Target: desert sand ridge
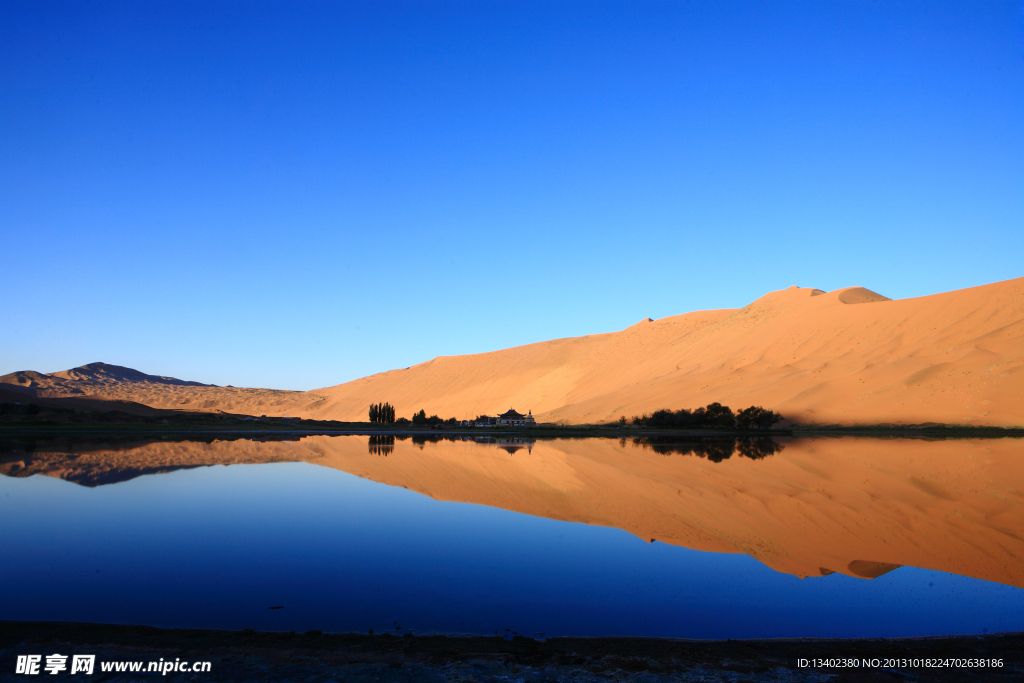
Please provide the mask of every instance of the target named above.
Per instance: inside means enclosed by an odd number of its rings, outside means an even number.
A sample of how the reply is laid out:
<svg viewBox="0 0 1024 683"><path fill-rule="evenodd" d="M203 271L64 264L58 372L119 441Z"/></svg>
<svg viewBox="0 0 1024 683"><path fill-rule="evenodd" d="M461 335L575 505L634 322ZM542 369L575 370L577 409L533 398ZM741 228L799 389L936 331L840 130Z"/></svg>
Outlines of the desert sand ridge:
<svg viewBox="0 0 1024 683"><path fill-rule="evenodd" d="M771 407L800 422L837 423L911 423L936 422L1014 426L1024 424L1024 278L942 294L895 301L858 286L826 293L815 289L793 287L766 295L742 309L695 312L634 325L620 332L559 340L471 356L441 357L405 370L385 373L315 392L327 398L316 412L357 420L375 396L385 397L404 415L422 407L440 415L465 417L511 405L532 410L540 420L576 423L606 421L667 407L696 407L716 400L736 407L757 404Z"/></svg>
<svg viewBox="0 0 1024 683"><path fill-rule="evenodd" d="M1024 427L1024 277L983 286L896 301L859 286L832 291L795 287L768 293L744 308L693 312L656 320L646 319L619 332L553 340L488 353L439 357L424 363L309 392L217 387L146 375L125 368L95 364L51 375L23 372L0 377L0 381L37 395L90 395L162 408L365 421L368 404L388 400L405 417L420 409L445 417L467 418L508 409L531 410L539 421L599 423L665 408L695 407L716 401L738 408L754 404L773 408L795 422L828 424L931 423Z"/></svg>

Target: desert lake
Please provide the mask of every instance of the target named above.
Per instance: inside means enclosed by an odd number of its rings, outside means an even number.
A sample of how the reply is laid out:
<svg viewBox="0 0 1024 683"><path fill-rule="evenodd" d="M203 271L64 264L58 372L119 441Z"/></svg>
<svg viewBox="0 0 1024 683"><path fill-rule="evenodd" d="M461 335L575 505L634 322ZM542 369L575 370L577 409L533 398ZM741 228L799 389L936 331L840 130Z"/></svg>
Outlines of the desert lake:
<svg viewBox="0 0 1024 683"><path fill-rule="evenodd" d="M214 437L192 440L123 437L116 443L102 437L6 440L0 443L0 553L0 620L65 621L257 630L528 635L623 635L701 638L904 636L1024 631L1024 439L820 438L694 441L678 439L531 439L500 437L309 435L288 438Z"/></svg>

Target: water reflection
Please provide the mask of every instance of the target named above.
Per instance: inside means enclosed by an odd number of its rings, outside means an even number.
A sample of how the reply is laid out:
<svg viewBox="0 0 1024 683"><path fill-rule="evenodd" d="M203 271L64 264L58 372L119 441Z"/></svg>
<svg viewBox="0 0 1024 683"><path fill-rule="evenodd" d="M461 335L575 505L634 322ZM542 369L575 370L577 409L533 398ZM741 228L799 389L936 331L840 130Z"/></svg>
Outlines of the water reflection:
<svg viewBox="0 0 1024 683"><path fill-rule="evenodd" d="M682 440L678 437L666 436L656 436L652 437L636 437L631 440L633 445L664 455L689 455L705 458L712 462L721 462L731 457L738 451L741 456L753 459L761 459L781 452L785 446L768 436L710 437L698 439ZM621 438L620 443L625 446L626 440Z"/></svg>
<svg viewBox="0 0 1024 683"><path fill-rule="evenodd" d="M399 434L397 435L371 435L367 436L368 444L368 449L371 454L386 456L393 451L395 443L408 440L422 450L427 444L454 443L471 443L483 446L495 446L511 454L525 449L527 453L531 452L537 438L509 436L469 436L445 434L432 435L426 434Z"/></svg>
<svg viewBox="0 0 1024 683"><path fill-rule="evenodd" d="M480 445L493 446L498 448L510 454L514 454L519 451L525 450L527 454L531 454L537 439L531 438L508 436L501 436L499 437L478 437L474 438L474 442Z"/></svg>
<svg viewBox="0 0 1024 683"><path fill-rule="evenodd" d="M790 440L757 450L774 455L753 459L743 456L740 443L701 444L604 440L405 439L378 435L252 440L154 441L1 443L0 544L13 558L0 564L0 585L17 587L0 598L0 619L102 622L241 629L355 631L394 629L491 634L496 630L585 635L654 635L679 637L900 636L1024 629L1024 575L1022 443L1012 440L941 442L865 439Z"/></svg>
<svg viewBox="0 0 1024 683"><path fill-rule="evenodd" d="M444 500L478 504L554 519L622 529L646 541L655 540L696 550L746 554L778 571L801 577L820 577L837 573L871 579L902 565L927 568L1024 587L1024 443L1018 439L927 441L923 440L845 438L772 440L767 438L694 440L671 438L537 440L517 437L432 435L327 436L239 438L211 437L201 440L160 440L125 437L113 443L97 439L0 441L0 472L11 477L49 476L92 487L125 482L140 477L214 465L307 462Z"/></svg>
<svg viewBox="0 0 1024 683"><path fill-rule="evenodd" d="M289 452L280 450L280 444L299 445L303 437L293 434L244 436L236 435L129 435L73 435L58 437L21 436L0 439L0 474L13 477L28 477L38 474L55 477L89 487L121 483L146 475L159 474L218 464L264 463L302 460L294 448Z"/></svg>
<svg viewBox="0 0 1024 683"><path fill-rule="evenodd" d="M395 436L391 435L370 435L368 438L368 450L370 454L386 456L394 450Z"/></svg>

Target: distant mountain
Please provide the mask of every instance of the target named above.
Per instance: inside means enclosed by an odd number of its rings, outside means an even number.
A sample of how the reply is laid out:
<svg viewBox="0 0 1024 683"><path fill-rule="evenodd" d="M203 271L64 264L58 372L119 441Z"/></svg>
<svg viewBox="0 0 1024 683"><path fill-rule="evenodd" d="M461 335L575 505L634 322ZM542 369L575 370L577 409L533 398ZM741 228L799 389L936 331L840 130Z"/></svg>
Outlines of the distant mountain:
<svg viewBox="0 0 1024 683"><path fill-rule="evenodd" d="M163 376L151 375L126 367L97 362L64 371L48 374L31 371L22 371L0 376L0 397L12 392L31 398L77 400L66 406L95 410L103 410L107 402L114 401L110 408L145 414L133 405L141 404L150 408L205 412L221 412L251 414L294 415L289 406L308 407L318 399L302 392L224 387ZM83 399L91 399L93 403L82 403Z"/></svg>
<svg viewBox="0 0 1024 683"><path fill-rule="evenodd" d="M86 395L182 410L295 416L350 421L366 421L368 404L387 400L405 417L421 409L445 417L466 418L508 410L531 411L539 422L601 423L665 408L691 408L717 401L736 408L762 404L800 422L858 424L935 422L1003 426L1024 426L1024 277L984 286L910 299L892 300L859 286L832 291L793 287L767 294L744 308L694 312L654 321L648 318L619 332L555 340L481 354L446 357L309 392L219 387L141 373L131 369L97 363L50 375L27 371L0 377L13 391L59 396Z"/></svg>
<svg viewBox="0 0 1024 683"><path fill-rule="evenodd" d="M54 373L51 377L87 383L93 383L111 385L127 382L138 383L163 384L167 385L182 386L212 387L217 385L205 384L197 382L180 380L172 377L149 375L130 368L99 362L95 362L65 371Z"/></svg>
<svg viewBox="0 0 1024 683"><path fill-rule="evenodd" d="M21 390L28 395L53 398L65 396L98 395L109 389L128 384L139 384L198 387L211 387L215 386L168 377L149 375L130 368L97 362L64 371L48 374L32 371L22 371L0 376L0 383L11 386L4 387L14 391Z"/></svg>

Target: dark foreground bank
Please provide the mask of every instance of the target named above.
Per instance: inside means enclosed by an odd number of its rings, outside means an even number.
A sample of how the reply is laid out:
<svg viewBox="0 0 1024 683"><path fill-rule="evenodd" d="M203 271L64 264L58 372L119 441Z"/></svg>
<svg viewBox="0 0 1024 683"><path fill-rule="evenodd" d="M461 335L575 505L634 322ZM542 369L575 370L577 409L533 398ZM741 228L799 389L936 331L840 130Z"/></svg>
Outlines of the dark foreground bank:
<svg viewBox="0 0 1024 683"><path fill-rule="evenodd" d="M57 623L0 622L0 681L50 680L123 681L147 680L186 681L381 681L386 682L467 681L754 681L1024 681L1024 633L905 639L805 639L698 641L643 638L566 638L413 636L304 633L269 633ZM209 662L209 672L144 672L151 662ZM77 654L95 655L94 674L70 673L72 657ZM19 656L41 655L37 676L16 673ZM142 662L143 673L103 671L103 664ZM66 669L52 674L45 670L50 654L67 655Z"/></svg>

